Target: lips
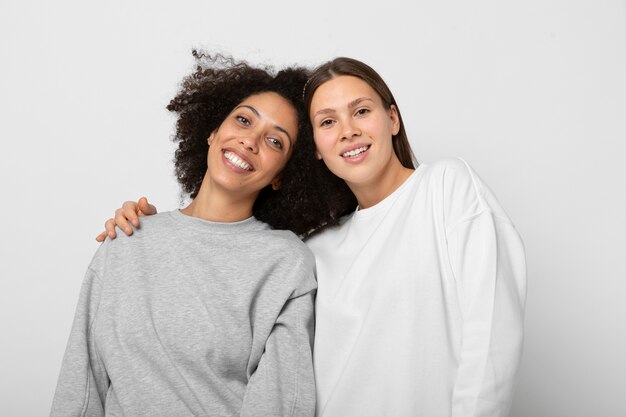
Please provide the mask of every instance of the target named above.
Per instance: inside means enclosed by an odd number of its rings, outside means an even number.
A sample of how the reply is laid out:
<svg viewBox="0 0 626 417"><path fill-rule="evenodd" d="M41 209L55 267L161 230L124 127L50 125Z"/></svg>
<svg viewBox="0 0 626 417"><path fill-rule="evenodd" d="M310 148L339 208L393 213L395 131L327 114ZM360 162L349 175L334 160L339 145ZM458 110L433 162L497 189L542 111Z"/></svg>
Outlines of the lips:
<svg viewBox="0 0 626 417"><path fill-rule="evenodd" d="M230 150L223 150L223 157L235 167L245 171L254 171L254 168L249 161L248 161L242 156Z"/></svg>
<svg viewBox="0 0 626 417"><path fill-rule="evenodd" d="M346 158L352 158L356 157L369 149L371 145L361 145L363 146L354 147L342 153L341 152L341 157Z"/></svg>

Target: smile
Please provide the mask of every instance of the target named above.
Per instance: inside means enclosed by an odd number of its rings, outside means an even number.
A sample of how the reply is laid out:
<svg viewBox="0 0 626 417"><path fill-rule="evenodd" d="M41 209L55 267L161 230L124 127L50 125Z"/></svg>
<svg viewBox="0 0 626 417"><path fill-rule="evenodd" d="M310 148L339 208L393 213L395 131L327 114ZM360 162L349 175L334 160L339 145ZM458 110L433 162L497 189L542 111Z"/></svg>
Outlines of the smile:
<svg viewBox="0 0 626 417"><path fill-rule="evenodd" d="M248 171L252 171L253 169L251 165L237 156L236 154L230 151L225 151L223 154L226 159L235 166L241 169Z"/></svg>
<svg viewBox="0 0 626 417"><path fill-rule="evenodd" d="M357 156L366 151L369 149L370 145L366 145L343 153L340 155L345 158L351 158Z"/></svg>

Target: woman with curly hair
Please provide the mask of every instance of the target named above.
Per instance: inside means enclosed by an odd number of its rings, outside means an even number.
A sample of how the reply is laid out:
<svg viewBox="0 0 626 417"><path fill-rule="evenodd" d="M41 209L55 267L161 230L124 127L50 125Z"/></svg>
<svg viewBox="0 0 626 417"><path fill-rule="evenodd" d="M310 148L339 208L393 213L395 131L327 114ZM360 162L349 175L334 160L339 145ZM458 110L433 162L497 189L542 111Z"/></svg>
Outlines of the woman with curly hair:
<svg viewBox="0 0 626 417"><path fill-rule="evenodd" d="M294 233L304 235L326 223L336 222L331 213L317 210L312 138L300 96L309 72L298 67L275 72L268 68L257 68L221 56L211 57L195 53L198 63L196 71L184 79L181 90L166 108L177 114L175 166L179 184L193 199L186 208L158 214L145 220L133 237L104 241L89 265L83 284L52 407L51 416L149 415L154 416L218 415L223 416L310 416L314 414L315 392L312 364L313 299L316 289L313 255Z"/></svg>

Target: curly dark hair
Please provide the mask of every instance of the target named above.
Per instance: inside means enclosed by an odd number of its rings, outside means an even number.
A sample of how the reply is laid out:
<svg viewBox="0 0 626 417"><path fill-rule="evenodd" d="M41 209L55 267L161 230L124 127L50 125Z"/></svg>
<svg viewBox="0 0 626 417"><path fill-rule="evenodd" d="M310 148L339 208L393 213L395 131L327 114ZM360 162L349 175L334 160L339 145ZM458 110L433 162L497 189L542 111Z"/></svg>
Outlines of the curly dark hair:
<svg viewBox="0 0 626 417"><path fill-rule="evenodd" d="M183 192L192 198L196 197L207 169L208 136L220 125L235 107L249 96L265 92L275 92L289 101L298 113L298 137L291 156L282 173L280 190L273 190L269 185L260 192L253 207L253 216L276 229L287 229L304 238L326 226L337 224L340 217L352 211L356 206L356 199L344 182L328 171L323 162L316 160L311 126L302 99L302 93L310 72L305 67L291 67L275 72L272 67L257 67L221 54L208 54L194 50L192 53L197 63L195 71L183 79L181 87L175 98L170 101L167 110L177 113L176 133L173 140L179 144L174 157L176 175Z"/></svg>

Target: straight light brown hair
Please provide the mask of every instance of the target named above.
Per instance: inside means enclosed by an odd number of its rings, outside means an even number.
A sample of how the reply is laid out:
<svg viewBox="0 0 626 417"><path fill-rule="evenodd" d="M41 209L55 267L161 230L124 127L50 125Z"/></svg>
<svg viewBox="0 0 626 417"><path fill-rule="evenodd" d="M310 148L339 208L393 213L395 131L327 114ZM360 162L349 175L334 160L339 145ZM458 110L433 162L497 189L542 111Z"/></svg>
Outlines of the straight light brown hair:
<svg viewBox="0 0 626 417"><path fill-rule="evenodd" d="M303 92L303 97L307 111L310 113L310 108L314 92L324 83L338 76L354 76L366 82L380 97L385 108L389 111L393 104L396 108L400 124L400 128L397 134L392 137L393 148L396 155L403 166L414 170L417 163L410 146L398 105L389 88L382 78L373 68L362 62L351 58L343 57L338 57L316 68L305 85Z"/></svg>

